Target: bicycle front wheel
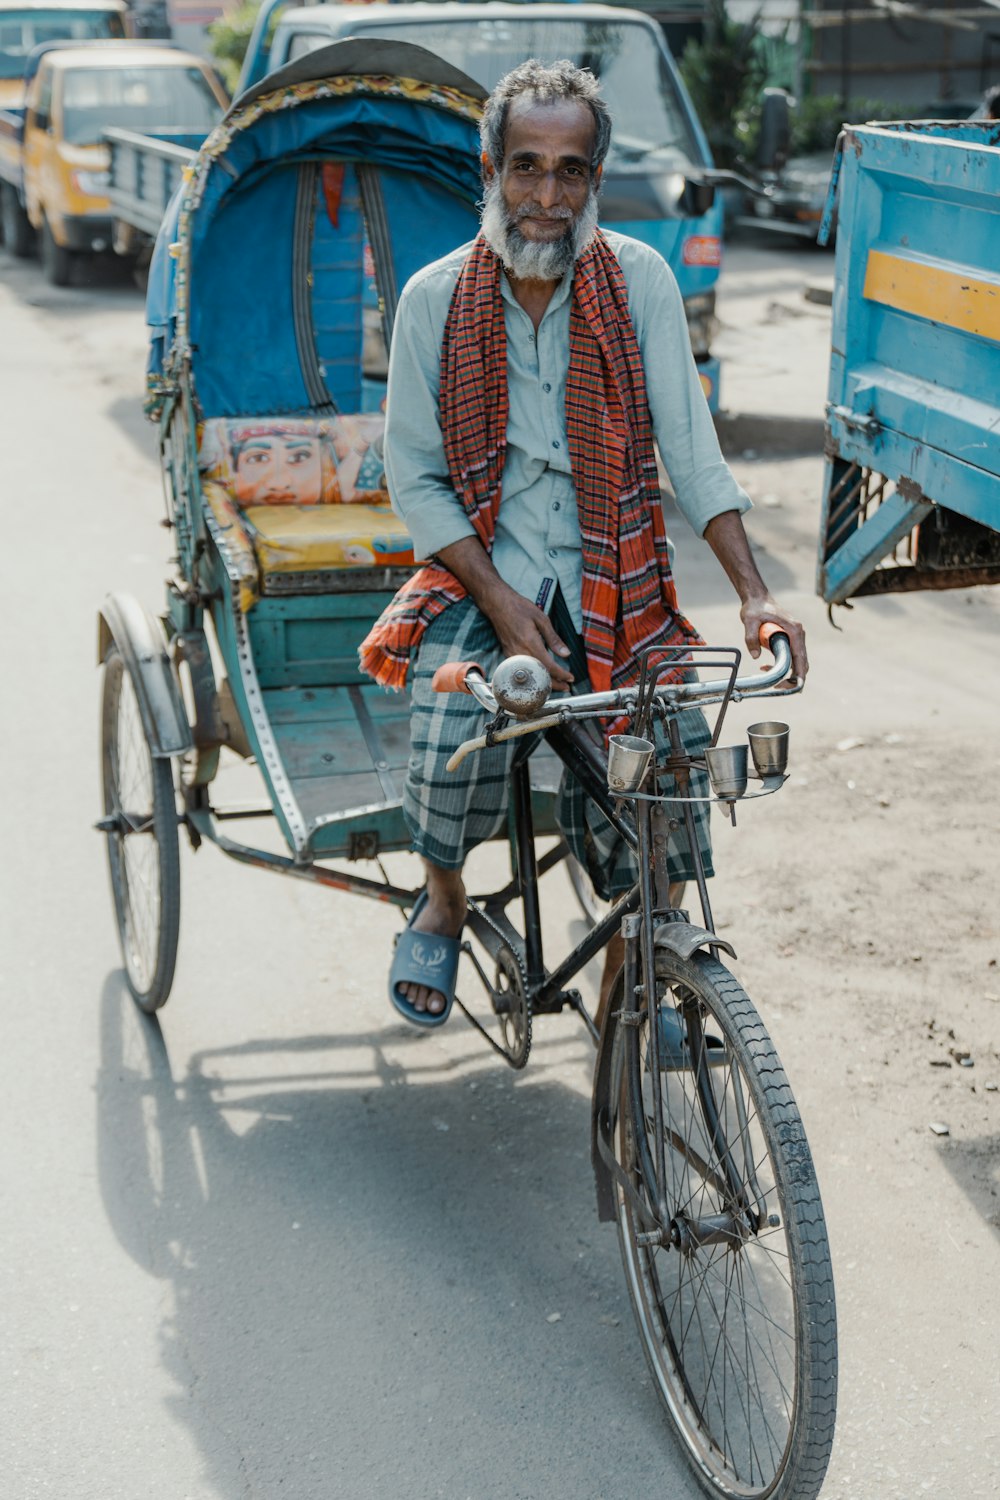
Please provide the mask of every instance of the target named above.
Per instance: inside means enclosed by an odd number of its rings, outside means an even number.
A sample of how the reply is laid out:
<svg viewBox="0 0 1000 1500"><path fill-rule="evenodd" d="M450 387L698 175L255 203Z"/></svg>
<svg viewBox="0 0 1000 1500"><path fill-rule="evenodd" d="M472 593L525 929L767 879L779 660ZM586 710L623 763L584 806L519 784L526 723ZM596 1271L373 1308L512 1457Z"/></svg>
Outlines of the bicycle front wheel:
<svg viewBox="0 0 1000 1500"><path fill-rule="evenodd" d="M702 952L686 962L667 950L656 952L659 1070L653 1077L648 1016L634 1028L619 1027L613 1060L616 1158L635 1193L618 1184L617 1224L626 1277L645 1354L657 1389L703 1486L714 1494L758 1500L813 1500L820 1490L832 1446L836 1402L837 1346L832 1268L819 1190L801 1119L771 1040L745 992L721 964ZM655 1091L662 1106L660 1140L656 1128ZM657 1176L664 1190L657 1209Z"/></svg>

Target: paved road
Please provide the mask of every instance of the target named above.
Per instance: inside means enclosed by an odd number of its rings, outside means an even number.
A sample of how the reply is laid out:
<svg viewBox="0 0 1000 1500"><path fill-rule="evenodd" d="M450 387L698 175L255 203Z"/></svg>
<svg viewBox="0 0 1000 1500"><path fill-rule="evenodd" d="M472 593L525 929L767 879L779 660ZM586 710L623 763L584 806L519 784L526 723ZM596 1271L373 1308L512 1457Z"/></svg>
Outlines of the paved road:
<svg viewBox="0 0 1000 1500"><path fill-rule="evenodd" d="M96 607L108 588L127 588L155 607L168 562L153 437L139 415L143 346L140 293L112 277L57 293L0 251L0 409L3 413L3 595L7 610L0 968L5 1026L3 1287L1 1489L15 1500L275 1500L286 1497L608 1500L651 1492L689 1500L697 1493L661 1424L633 1331L612 1230L596 1225L588 1160L588 1043L564 1021L540 1023L530 1067L518 1079L493 1064L461 1021L426 1039L396 1023L383 996L392 914L184 851L181 963L162 1029L140 1022L123 993L100 839L88 829L97 809ZM858 1500L925 1493L996 1494L995 1278L1000 1257L987 1206L956 1187L922 1136L905 1139L901 1158L919 1164L920 1181L865 1174L881 1150L870 1110L849 1091L856 1041L798 1006L796 965L768 959L792 920L743 900L747 858L719 883L724 917L750 934L748 988L757 973L813 1139L837 1254L845 1355L844 1417L827 1493ZM917 685L929 663L942 671L939 699L955 735L996 744L997 704L976 691L994 669L1000 632L993 604L910 600L861 616L847 642L822 631L810 583L817 466L743 465L775 503L755 513L758 540L781 591L810 619L828 692L801 701L804 751L815 756L839 734L886 730L885 673ZM681 542L691 608L707 631L733 636L733 609L698 547ZM549 911L553 940L581 931L568 891L554 875ZM756 846L761 863L796 850L795 809L775 815L776 843ZM811 975L815 1002L844 1017L839 973ZM927 733L925 718L902 702L892 726Z"/></svg>

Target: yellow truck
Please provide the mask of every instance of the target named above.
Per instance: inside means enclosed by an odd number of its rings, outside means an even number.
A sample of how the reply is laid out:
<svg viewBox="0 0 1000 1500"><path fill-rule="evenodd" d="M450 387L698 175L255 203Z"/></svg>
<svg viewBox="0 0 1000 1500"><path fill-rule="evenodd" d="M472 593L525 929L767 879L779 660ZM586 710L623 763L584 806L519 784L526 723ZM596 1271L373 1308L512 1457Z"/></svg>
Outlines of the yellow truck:
<svg viewBox="0 0 1000 1500"><path fill-rule="evenodd" d="M15 109L23 104L27 61L34 48L41 44L62 39L81 41L104 38L122 38L126 36L127 8L124 0L0 0L0 109Z"/></svg>
<svg viewBox="0 0 1000 1500"><path fill-rule="evenodd" d="M108 195L109 148L103 134L108 127L137 132L161 130L202 139L220 118L229 100L214 71L200 58L165 44L123 40L82 43L59 42L31 56L35 70L29 81L22 111L0 111L0 176L2 180L4 237L13 254L29 254L37 233L45 276L54 285L67 285L79 254L113 249L114 217Z"/></svg>

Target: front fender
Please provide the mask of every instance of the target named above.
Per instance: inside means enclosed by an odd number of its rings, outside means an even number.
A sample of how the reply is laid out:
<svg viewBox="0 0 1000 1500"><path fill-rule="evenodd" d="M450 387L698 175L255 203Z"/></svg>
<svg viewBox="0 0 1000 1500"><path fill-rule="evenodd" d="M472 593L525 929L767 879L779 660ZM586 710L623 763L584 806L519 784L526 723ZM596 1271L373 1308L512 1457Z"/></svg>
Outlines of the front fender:
<svg viewBox="0 0 1000 1500"><path fill-rule="evenodd" d="M687 921L669 921L657 926L654 935L654 947L666 948L684 960L689 960L695 952L702 948L713 946L723 949L736 960L737 955L732 945L707 929Z"/></svg>
<svg viewBox="0 0 1000 1500"><path fill-rule="evenodd" d="M154 758L169 758L193 749L193 737L178 684L167 652L163 631L159 622L130 595L114 594L108 597L99 613L98 662L103 664L113 643L118 649L134 685L144 729Z"/></svg>
<svg viewBox="0 0 1000 1500"><path fill-rule="evenodd" d="M603 1222L614 1221L617 1209L613 1161L612 1055L624 997L622 970L618 976L606 1006L596 1061L591 1111L591 1158L594 1173L599 1220ZM654 947L665 948L687 961L700 949L713 946L723 949L735 959L737 954L730 944L705 928L684 920L672 920L659 924L654 933Z"/></svg>

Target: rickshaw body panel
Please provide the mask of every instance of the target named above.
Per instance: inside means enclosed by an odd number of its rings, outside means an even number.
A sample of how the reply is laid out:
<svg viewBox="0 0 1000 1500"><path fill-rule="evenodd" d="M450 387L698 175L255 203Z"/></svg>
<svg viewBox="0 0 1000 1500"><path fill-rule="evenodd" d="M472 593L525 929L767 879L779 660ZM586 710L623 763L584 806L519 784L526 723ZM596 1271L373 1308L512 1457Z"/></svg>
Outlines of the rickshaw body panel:
<svg viewBox="0 0 1000 1500"><path fill-rule="evenodd" d="M1000 580L1000 268L996 250L1000 196L1000 124L978 121L851 126L842 138L830 196L840 189L826 444L827 462L817 591L829 602L842 602L853 595L913 588L937 588ZM905 540L907 557L889 556Z"/></svg>

